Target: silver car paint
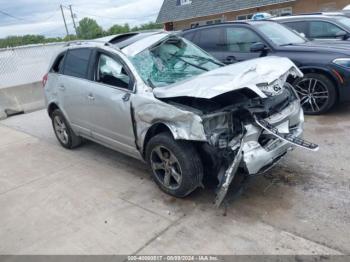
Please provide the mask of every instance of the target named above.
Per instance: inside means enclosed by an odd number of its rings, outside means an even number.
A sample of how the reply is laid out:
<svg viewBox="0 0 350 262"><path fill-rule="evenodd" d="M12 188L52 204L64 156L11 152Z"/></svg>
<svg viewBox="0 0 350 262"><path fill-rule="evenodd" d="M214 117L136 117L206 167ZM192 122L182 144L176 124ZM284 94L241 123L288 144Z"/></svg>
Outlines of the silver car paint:
<svg viewBox="0 0 350 262"><path fill-rule="evenodd" d="M187 96L210 98L235 90L243 88L249 88L263 98L267 96L257 87L257 84L264 83L272 84L278 82L279 86L283 85L289 75L302 77L302 73L289 59L273 57L258 59L218 69L188 80L163 88L153 89L145 84L128 58L142 51L170 35L164 33L149 37L129 46L121 51L111 47L99 44L87 44L87 46L96 47L119 55L125 62L133 73L135 80L135 88L133 92L89 81L61 75L54 73L49 73L48 84L45 89L47 105L54 103L58 105L77 134L139 159L143 159L145 137L152 126L161 123L167 126L175 139L207 142L208 140L204 130L202 117L194 111L180 108L163 102L156 98ZM243 145L243 160L248 169L250 174L255 174L293 147L286 142L282 142L273 149L269 151L258 144L257 139L263 130L254 124L246 126L248 132ZM296 125L295 135L302 136L304 118L300 103L297 101L285 110L266 120L276 125L287 121ZM127 92L131 97L125 102L122 98ZM64 90L59 88L62 82L68 87ZM80 48L81 46L66 47L68 48ZM75 90L73 98L70 90ZM81 84L85 88L78 88Z"/></svg>

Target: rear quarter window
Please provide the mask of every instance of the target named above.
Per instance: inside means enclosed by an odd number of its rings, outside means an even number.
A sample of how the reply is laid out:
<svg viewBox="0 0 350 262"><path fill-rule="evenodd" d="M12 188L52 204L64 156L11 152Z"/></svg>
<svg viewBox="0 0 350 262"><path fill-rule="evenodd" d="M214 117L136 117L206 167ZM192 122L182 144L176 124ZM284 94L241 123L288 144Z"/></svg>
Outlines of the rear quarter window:
<svg viewBox="0 0 350 262"><path fill-rule="evenodd" d="M52 67L50 71L50 72L55 73L60 73L62 72L64 59L65 53L61 53L63 54L58 55L54 62Z"/></svg>
<svg viewBox="0 0 350 262"><path fill-rule="evenodd" d="M73 49L68 51L66 55L64 66L64 70L63 74L66 75L81 78L87 78L88 74L90 55L91 57L92 50L87 48L83 48L81 49Z"/></svg>

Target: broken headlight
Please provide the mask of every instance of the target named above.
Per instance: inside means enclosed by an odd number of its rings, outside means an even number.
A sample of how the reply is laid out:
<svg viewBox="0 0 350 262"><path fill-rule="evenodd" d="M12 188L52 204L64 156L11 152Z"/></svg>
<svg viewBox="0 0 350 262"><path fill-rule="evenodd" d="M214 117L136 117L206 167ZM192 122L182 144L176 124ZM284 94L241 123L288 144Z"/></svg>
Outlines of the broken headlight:
<svg viewBox="0 0 350 262"><path fill-rule="evenodd" d="M203 123L204 129L208 138L209 143L213 146L218 147L216 148L223 149L228 148L232 139L239 134L239 130L242 129L238 119L233 119L232 113L221 113L203 117Z"/></svg>
<svg viewBox="0 0 350 262"><path fill-rule="evenodd" d="M263 83L257 84L257 86L266 96L271 97L269 96L274 96L278 95L282 93L284 88L279 79L275 81L269 84L270 83Z"/></svg>

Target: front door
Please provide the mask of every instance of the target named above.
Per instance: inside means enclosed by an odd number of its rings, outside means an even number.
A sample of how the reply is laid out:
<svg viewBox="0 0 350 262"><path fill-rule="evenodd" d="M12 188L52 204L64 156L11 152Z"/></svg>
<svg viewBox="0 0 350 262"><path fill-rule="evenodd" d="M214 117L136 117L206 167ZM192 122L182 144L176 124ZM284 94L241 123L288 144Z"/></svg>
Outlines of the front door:
<svg viewBox="0 0 350 262"><path fill-rule="evenodd" d="M134 83L133 78L130 72L118 56L104 52L98 51L95 55L95 78L91 85L91 91L90 96L92 101L91 114L92 135L95 140L124 153L134 156L138 154L135 143L135 139L131 114L131 109L130 102L131 98L134 94Z"/></svg>
<svg viewBox="0 0 350 262"><path fill-rule="evenodd" d="M252 30L246 27L238 26L225 26L225 32L226 40L224 54L223 53L224 58L223 62L227 64L244 61L260 57L261 53L253 52L250 51L251 46L255 43L260 42L264 43L262 39Z"/></svg>

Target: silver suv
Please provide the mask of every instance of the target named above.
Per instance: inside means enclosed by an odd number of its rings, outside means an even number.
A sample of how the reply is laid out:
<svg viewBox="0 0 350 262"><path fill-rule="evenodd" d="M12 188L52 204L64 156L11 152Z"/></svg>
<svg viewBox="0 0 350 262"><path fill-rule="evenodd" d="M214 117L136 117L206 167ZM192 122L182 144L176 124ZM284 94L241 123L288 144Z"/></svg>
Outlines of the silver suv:
<svg viewBox="0 0 350 262"><path fill-rule="evenodd" d="M190 42L175 35L163 32L149 32L121 35L94 41L68 44L55 58L48 73L43 80L46 96L48 113L52 120L53 127L58 140L64 148L73 148L81 144L82 138L91 140L133 157L149 163L155 181L164 192L177 197L185 197L203 184L203 177L215 176L217 183L217 195L216 204L220 205L226 194L230 184L238 177L244 178L264 172L275 164L291 149L296 146L317 151L317 145L302 140L304 116L298 96L292 87L286 82L287 78L303 76L300 70L287 58L270 57L252 60L225 67L217 60Z"/></svg>

